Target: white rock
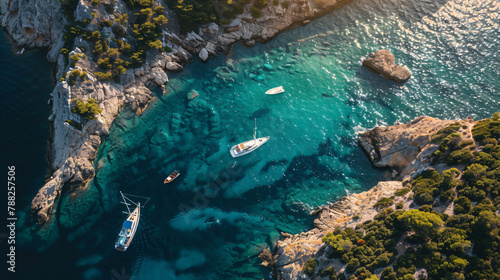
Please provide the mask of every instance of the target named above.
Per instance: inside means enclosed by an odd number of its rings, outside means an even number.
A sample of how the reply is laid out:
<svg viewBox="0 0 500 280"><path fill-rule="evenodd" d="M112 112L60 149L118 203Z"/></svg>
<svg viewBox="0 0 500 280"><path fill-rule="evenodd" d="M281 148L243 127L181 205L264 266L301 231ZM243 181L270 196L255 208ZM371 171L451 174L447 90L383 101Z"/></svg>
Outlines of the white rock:
<svg viewBox="0 0 500 280"><path fill-rule="evenodd" d="M208 26L208 32L214 34L218 33L219 29L219 26L215 23L210 23Z"/></svg>
<svg viewBox="0 0 500 280"><path fill-rule="evenodd" d="M209 54L206 48L203 48L199 53L200 60L201 58L204 62L205 61L208 59L209 55Z"/></svg>
<svg viewBox="0 0 500 280"><path fill-rule="evenodd" d="M164 71L160 68L158 67L156 67L152 69L151 74L154 78L155 83L159 85L159 86L163 85L168 82L168 77Z"/></svg>

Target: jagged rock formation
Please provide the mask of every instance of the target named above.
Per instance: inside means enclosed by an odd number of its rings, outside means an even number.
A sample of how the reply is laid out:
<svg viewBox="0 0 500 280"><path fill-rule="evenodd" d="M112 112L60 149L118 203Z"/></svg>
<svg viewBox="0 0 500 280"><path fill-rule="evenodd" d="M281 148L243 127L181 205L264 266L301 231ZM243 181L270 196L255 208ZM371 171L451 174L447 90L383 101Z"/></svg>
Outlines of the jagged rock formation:
<svg viewBox="0 0 500 280"><path fill-rule="evenodd" d="M319 261L318 269L325 269L332 266L336 271L341 272L345 269L345 265L334 259L326 258L328 248L320 239L337 227L343 228L354 227L359 224L372 219L379 211L373 208L374 204L383 197L392 197L397 190L403 188L403 183L399 181L391 181L389 182L379 182L377 186L363 193L350 195L331 205L317 208L310 214L318 216L314 222L315 229L296 235L282 233L282 240L278 241L276 251L271 258L266 254L261 255L262 265L273 267L273 274L278 279L310 279L301 271L307 260L313 257ZM438 145L431 143L431 137L441 130L458 121L444 120L423 116L421 116L406 124L400 124L387 127L377 127L359 135L359 142L368 154L373 164L379 167L391 167L397 169L401 174L400 179L406 176L405 179L417 174L431 165L430 155L438 149ZM472 140L471 129L477 123L469 118L458 122L460 127L457 132L462 136L462 140ZM414 206L409 192L402 197L395 197L394 204L403 202L403 209L407 210ZM448 207L441 207L443 212L449 211ZM396 248L402 252L404 248Z"/></svg>
<svg viewBox="0 0 500 280"><path fill-rule="evenodd" d="M289 5L287 6L282 3L286 2L281 0L279 5L273 5L273 1L269 1L268 6L262 10L263 16L255 19L251 16L250 10L251 4L246 5L243 14L239 15L230 24L218 26L214 23L204 26L197 33L193 31L184 36L180 36L173 31L165 30L164 33L165 37L169 39L167 45L173 49L174 53L181 48L192 53L199 53L200 58L203 60L216 56L218 52L227 52L233 43L240 41L244 41L245 45L250 46L254 45L256 41L265 41L272 38L281 32L290 28L308 23L311 19L319 17L350 1L348 0L301 0L299 1L288 1Z"/></svg>
<svg viewBox="0 0 500 280"><path fill-rule="evenodd" d="M66 22L61 7L60 1L56 0L6 0L0 2L0 18L2 27L12 36L19 46L27 46L32 48L39 47L48 47L51 48L46 58L51 62L56 62L60 51L64 43L62 39Z"/></svg>
<svg viewBox="0 0 500 280"><path fill-rule="evenodd" d="M283 30L302 24L313 18L318 17L349 1L345 0L311 0L291 1L287 8L283 8L283 2L276 6L270 2L267 8L263 8L263 16L254 20L250 13L251 4L246 5L244 13L227 25L219 26L214 22L200 29L198 33L192 32L184 36L178 35L175 17L162 1L158 1L165 7L170 29L163 30L163 43L172 49L170 53L151 51L146 52L146 62L138 69L128 69L125 73L120 75L120 82L100 82L93 73L98 69L96 64L91 58L92 54L88 43L79 36L74 40L74 48L69 54L83 54L82 48L91 59L81 58L73 68L67 65L67 57L60 52L64 45L64 27L67 23L58 0L10 0L0 2L0 17L2 25L20 46L39 47L50 47L47 59L52 62L57 62L57 78L62 77L64 72L66 81L59 81L51 95L52 113L48 120L52 122L53 131L48 156L50 163L51 175L32 201L32 212L36 214L39 225L44 225L43 230L54 230L55 223L50 217L64 186L78 190L81 194L95 175L93 163L103 137L107 135L113 121L124 106L129 106L140 115L152 98L151 93L147 86L163 86L169 80L165 71L183 71L182 64L189 63L195 54L205 60L229 49L234 42L242 40L249 46L258 41L268 40ZM86 120L71 112L70 101L75 98L82 100L95 99L102 112L95 120ZM90 2L81 0L77 5L74 15L76 20L83 21L93 18L92 12L101 12L90 6ZM67 83L71 71L77 69L87 72L87 79L77 78L75 85L71 86ZM117 13L127 13L123 0L117 0L115 6ZM83 124L81 130L69 124L67 120ZM111 34L110 27L105 27L102 34Z"/></svg>
<svg viewBox="0 0 500 280"><path fill-rule="evenodd" d="M410 78L411 74L407 69L401 66L395 64L395 58L393 54L389 50L383 49L371 54L367 58L363 60L363 65L364 65L381 74L388 79L392 79L398 82L404 82Z"/></svg>
<svg viewBox="0 0 500 280"><path fill-rule="evenodd" d="M276 279L307 279L306 275L302 272L302 268L305 262L313 256L320 261L320 266L326 268L329 266L335 266L336 271L340 271L343 266L338 262L327 259L324 255L326 246L320 239L337 227L343 228L348 227L354 228L356 224L372 219L379 211L372 206L382 197L389 197L393 195L395 191L403 187L401 182L397 181L391 181L389 182L379 182L376 186L369 190L358 194L352 194L331 205L321 207L310 213L317 216L314 222L315 228L307 232L294 235L282 233L283 240L278 241L276 251L274 255L271 259L265 255L261 256L264 261L263 265L267 265L271 264L273 268L273 274ZM406 199L402 197L398 197L402 202Z"/></svg>
<svg viewBox="0 0 500 280"><path fill-rule="evenodd" d="M359 140L360 144L369 156L373 164L378 167L391 167L396 169L399 173L401 178L412 173L425 168L431 164L430 155L438 149L438 145L431 143L431 136L441 129L446 127L451 124L457 122L452 120L442 120L435 118L420 116L406 124L395 125L387 127L377 127L369 131L359 135ZM459 122L464 126L470 127L475 123L471 120L467 119ZM472 139L470 128L463 131L464 137Z"/></svg>

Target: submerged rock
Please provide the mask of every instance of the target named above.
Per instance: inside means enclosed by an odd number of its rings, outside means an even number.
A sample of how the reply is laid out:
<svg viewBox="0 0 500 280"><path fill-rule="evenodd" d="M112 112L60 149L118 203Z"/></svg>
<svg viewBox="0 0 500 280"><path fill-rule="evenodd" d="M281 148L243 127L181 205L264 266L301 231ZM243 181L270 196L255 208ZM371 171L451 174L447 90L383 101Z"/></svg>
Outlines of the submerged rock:
<svg viewBox="0 0 500 280"><path fill-rule="evenodd" d="M192 100L198 97L199 95L199 93L195 90L190 90L192 91L188 92L187 97L188 100Z"/></svg>
<svg viewBox="0 0 500 280"><path fill-rule="evenodd" d="M383 49L369 55L367 59L363 60L363 64L373 70L381 74L388 79L392 79L398 82L403 82L409 79L411 75L410 71L403 67L395 64L395 58L393 54L389 50Z"/></svg>

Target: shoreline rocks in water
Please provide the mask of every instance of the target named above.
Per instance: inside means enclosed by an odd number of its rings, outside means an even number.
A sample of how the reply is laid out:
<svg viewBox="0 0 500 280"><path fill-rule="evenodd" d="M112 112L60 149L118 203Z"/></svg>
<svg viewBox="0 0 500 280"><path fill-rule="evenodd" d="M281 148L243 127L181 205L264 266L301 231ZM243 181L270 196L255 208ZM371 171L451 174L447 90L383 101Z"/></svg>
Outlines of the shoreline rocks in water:
<svg viewBox="0 0 500 280"><path fill-rule="evenodd" d="M409 70L399 65L395 65L395 58L393 54L389 50L383 49L371 54L367 58L363 60L363 64L369 68L381 74L386 78L395 80L395 81L400 83L404 82L410 78L411 74Z"/></svg>
<svg viewBox="0 0 500 280"><path fill-rule="evenodd" d="M50 119L52 123L52 132L48 154L51 175L32 201L32 214L36 215L40 228L37 234L44 235L48 228L58 230L58 219L51 219L53 211L57 207L63 188L70 188L69 193L80 187L84 191L96 173L92 164L102 141L107 134L113 121L126 105L140 115L152 99L151 92L146 86L156 85L160 86L169 80L164 71L183 71L182 64L189 63L196 54L204 60L215 56L219 53L228 51L233 43L242 41L251 46L257 41L265 41L288 29L301 25L304 21L319 17L350 1L348 0L308 0L289 3L286 8L281 5L269 5L263 9L263 17L253 19L250 12L250 5L228 25L209 24L207 28L202 28L198 34L192 32L185 36L180 35L176 17L165 5L165 15L168 19L168 29L163 29L163 40L171 53L152 51L146 52L146 60L142 66L136 69L128 69L125 73L120 75L120 82L107 81L99 81L94 73L99 69L91 58L92 54L86 41L77 36L74 42L75 48L69 54L60 54L64 44L64 26L68 24L61 7L61 3L56 0L42 1L8 1L0 3L0 16L1 24L19 46L46 47L50 49L46 58L51 62L56 62L57 81L67 72L66 81L70 72L75 69L86 70L88 79L84 81L78 78L74 86L59 80L52 94L52 113ZM102 112L95 121L81 121L82 129L78 130L67 123L66 119L78 122L78 118L71 113L68 101L74 98L85 100L92 98L96 100ZM103 12L84 1L79 1L75 14L76 19L81 21L94 18L91 14ZM87 54L90 59L80 59L73 68L66 64L67 56L75 53ZM121 13L128 13L121 5L117 5Z"/></svg>
<svg viewBox="0 0 500 280"><path fill-rule="evenodd" d="M369 190L358 194L349 195L330 205L320 207L310 214L318 216L314 222L315 228L309 231L294 235L282 233L282 240L277 241L276 250L273 256L269 257L267 252L258 257L263 261L262 265L273 267L273 276L277 279L285 280L292 279L302 279L305 275L302 271L303 265L313 256L318 259L323 259L327 262L331 261L324 258L323 254L327 246L320 240L328 233L332 231L337 227L349 227L353 228L359 223L373 219L374 216L380 212L372 206L381 198L393 196L394 192L404 187L400 181L389 181L387 182L379 182L376 186ZM346 266L339 263L332 264L338 272L339 270ZM398 197L397 200L402 202L405 201L406 197Z"/></svg>
<svg viewBox="0 0 500 280"><path fill-rule="evenodd" d="M322 240L325 235L337 228L354 228L358 225L372 219L383 210L373 207L381 198L393 198L392 205L388 207L395 210L397 205L404 210L414 209L419 206L413 202L413 192L410 190L399 196L395 194L397 190L404 188L407 179L430 167L438 169L443 165L443 170L451 167L443 164L432 166L430 158L432 153L438 150L438 145L432 142L432 137L444 131L449 131L452 126L456 128L457 135L461 135L461 141L472 141L472 129L477 122L469 118L461 121L443 120L424 116L420 116L406 124L401 124L385 127L377 127L359 135L359 143L368 154L374 166L397 168L401 174L399 178L405 177L404 182L396 181L380 182L370 190L357 194L353 194L345 197L333 204L317 208L310 214L318 216L314 222L314 229L299 234L293 235L282 233L282 239L277 242L276 249L271 258L266 252L260 256L264 266L272 266L275 279L310 279L303 271L303 267L309 259L314 258L318 261L319 270L333 267L335 271L342 273L346 268L346 264L342 264L339 260L326 257L329 250ZM445 205L438 210L450 214L449 207ZM400 254L405 251L404 245L398 245L397 249Z"/></svg>

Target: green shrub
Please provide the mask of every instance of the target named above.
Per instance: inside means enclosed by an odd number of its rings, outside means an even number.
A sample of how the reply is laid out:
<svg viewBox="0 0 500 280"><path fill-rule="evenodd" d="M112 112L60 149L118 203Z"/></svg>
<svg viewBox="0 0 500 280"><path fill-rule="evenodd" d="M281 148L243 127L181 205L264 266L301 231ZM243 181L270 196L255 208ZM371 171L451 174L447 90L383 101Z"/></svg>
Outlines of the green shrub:
<svg viewBox="0 0 500 280"><path fill-rule="evenodd" d="M480 121L473 127L472 132L474 140L480 142L484 142L486 139L491 138L496 139L500 138L500 119L498 118L499 114L497 114L498 112L492 115L494 116L490 119L482 120Z"/></svg>
<svg viewBox="0 0 500 280"><path fill-rule="evenodd" d="M472 140L465 140L467 141L463 141L459 143L459 147L462 148L463 148L470 145L474 144L474 141Z"/></svg>
<svg viewBox="0 0 500 280"><path fill-rule="evenodd" d="M82 125L78 122L71 120L67 119L69 120L64 121L66 122L77 129L81 131L82 129Z"/></svg>
<svg viewBox="0 0 500 280"><path fill-rule="evenodd" d="M80 56L78 54L74 54L70 56L71 62L71 67L74 68L79 60L80 60Z"/></svg>
<svg viewBox="0 0 500 280"><path fill-rule="evenodd" d="M281 4L284 9L288 9L290 5L290 1L285 0L285 2L284 0Z"/></svg>
<svg viewBox="0 0 500 280"><path fill-rule="evenodd" d="M113 76L111 72L107 71L109 72L95 72L94 74L98 80L103 81L110 80L112 77Z"/></svg>
<svg viewBox="0 0 500 280"><path fill-rule="evenodd" d="M418 204L419 205L426 205L433 204L434 200L434 198L432 194L427 191L421 191L423 192L419 192L415 195L414 202Z"/></svg>
<svg viewBox="0 0 500 280"><path fill-rule="evenodd" d="M262 17L262 13L261 9L255 6L252 6L250 9L251 14L253 18L258 18Z"/></svg>
<svg viewBox="0 0 500 280"><path fill-rule="evenodd" d="M396 209L403 209L404 205L404 203L402 202L398 202L400 203L396 204Z"/></svg>
<svg viewBox="0 0 500 280"><path fill-rule="evenodd" d="M255 0L254 2L254 6L258 8L262 9L268 6L268 0Z"/></svg>
<svg viewBox="0 0 500 280"><path fill-rule="evenodd" d="M310 258L304 265L302 271L308 275L311 276L313 275L317 265L319 264L319 261L314 258Z"/></svg>
<svg viewBox="0 0 500 280"><path fill-rule="evenodd" d="M374 208L386 208L392 205L393 205L393 198L381 198L378 202L373 205Z"/></svg>
<svg viewBox="0 0 500 280"><path fill-rule="evenodd" d="M334 275L336 275L336 271L335 271L334 267L331 266L327 268L326 269L321 271L319 274L321 277L326 277Z"/></svg>
<svg viewBox="0 0 500 280"><path fill-rule="evenodd" d="M71 71L69 76L68 79L68 83L70 86L74 86L75 84L76 78L81 76L82 74L80 70L76 69Z"/></svg>
<svg viewBox="0 0 500 280"><path fill-rule="evenodd" d="M113 24L114 23L110 20L106 20L102 21L99 25L100 29L104 28L105 27L111 27Z"/></svg>
<svg viewBox="0 0 500 280"><path fill-rule="evenodd" d="M92 0L91 3L91 5L95 7L96 6L99 4L99 0Z"/></svg>
<svg viewBox="0 0 500 280"><path fill-rule="evenodd" d="M86 101L88 102L84 102L81 100L72 100L72 112L80 115L90 120L95 120L96 118L95 116L101 113L102 111L98 106L95 101L95 100L91 98Z"/></svg>
<svg viewBox="0 0 500 280"><path fill-rule="evenodd" d="M452 189L450 189L444 192L443 193L440 198L440 201L444 203L450 202L454 200L456 195L455 196L455 191Z"/></svg>
<svg viewBox="0 0 500 280"><path fill-rule="evenodd" d="M445 160L446 164L451 165L466 164L472 160L473 156L470 150L464 149L462 150L457 150L452 152L447 156Z"/></svg>
<svg viewBox="0 0 500 280"><path fill-rule="evenodd" d="M160 6L156 6L154 9L154 12L159 15L162 15L164 12L164 7Z"/></svg>
<svg viewBox="0 0 500 280"><path fill-rule="evenodd" d="M396 196L403 196L407 194L407 193L411 191L409 188L404 188L397 190L395 193Z"/></svg>
<svg viewBox="0 0 500 280"><path fill-rule="evenodd" d="M275 6L279 5L279 0L273 0L273 5Z"/></svg>
<svg viewBox="0 0 500 280"><path fill-rule="evenodd" d="M107 13L112 14L113 14L115 9L113 4L104 4L105 10Z"/></svg>
<svg viewBox="0 0 500 280"><path fill-rule="evenodd" d="M65 48L62 48L60 51L61 54L66 55L69 53L69 50Z"/></svg>

